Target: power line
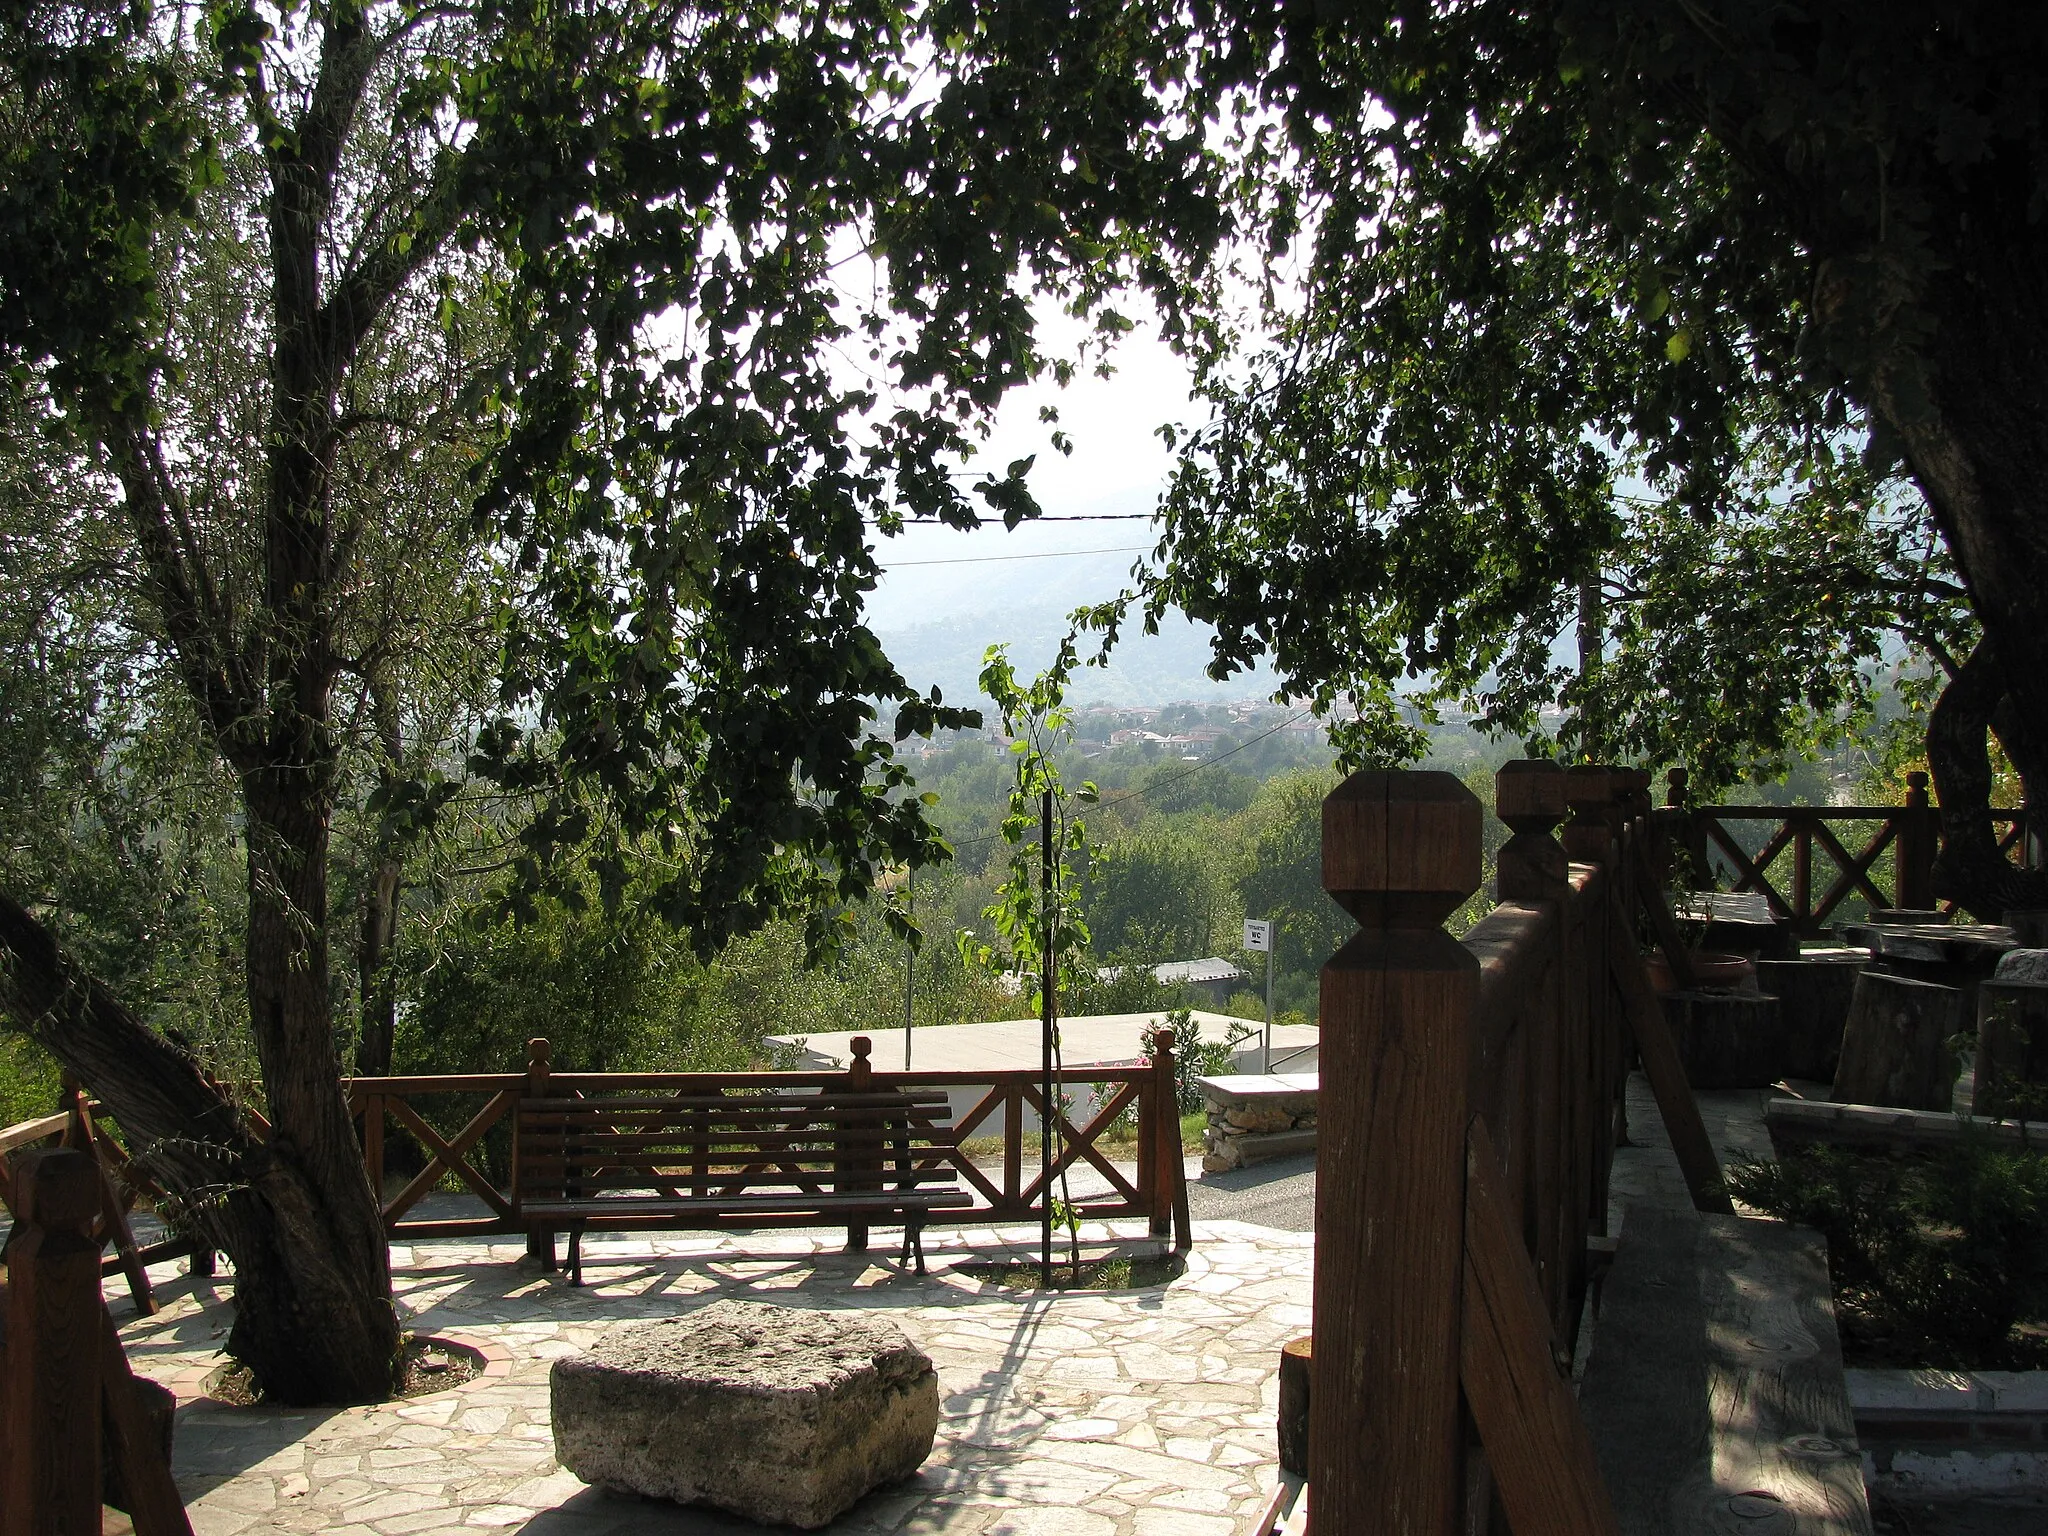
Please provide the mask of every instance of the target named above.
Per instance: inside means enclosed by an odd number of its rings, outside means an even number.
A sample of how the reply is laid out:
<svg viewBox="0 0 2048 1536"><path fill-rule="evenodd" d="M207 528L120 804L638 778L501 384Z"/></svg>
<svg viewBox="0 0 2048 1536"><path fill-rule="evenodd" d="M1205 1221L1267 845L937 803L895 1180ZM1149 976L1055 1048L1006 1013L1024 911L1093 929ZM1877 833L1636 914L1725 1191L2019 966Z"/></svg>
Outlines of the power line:
<svg viewBox="0 0 2048 1536"><path fill-rule="evenodd" d="M1151 546L1128 546L1124 547L965 557L958 557L884 562L886 571L915 566L935 566L1068 557L1136 552L1149 552Z"/></svg>
<svg viewBox="0 0 2048 1536"><path fill-rule="evenodd" d="M1120 514L1046 514L1021 520L1019 527L1040 523L1153 520L1156 514L1149 512ZM935 525L956 526L940 516L908 516L900 520L905 525ZM990 519L981 526L993 526L995 519Z"/></svg>

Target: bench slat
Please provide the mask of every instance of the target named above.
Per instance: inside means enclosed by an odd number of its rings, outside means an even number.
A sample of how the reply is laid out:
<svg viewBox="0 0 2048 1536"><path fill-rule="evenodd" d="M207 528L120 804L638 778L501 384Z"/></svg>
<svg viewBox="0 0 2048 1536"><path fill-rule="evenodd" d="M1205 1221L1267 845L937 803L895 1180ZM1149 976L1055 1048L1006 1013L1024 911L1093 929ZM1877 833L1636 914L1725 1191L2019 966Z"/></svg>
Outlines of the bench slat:
<svg viewBox="0 0 2048 1536"><path fill-rule="evenodd" d="M616 1197L581 1200L550 1200L526 1202L523 1213L530 1221L581 1222L596 1225L610 1218L667 1218L679 1215L707 1215L747 1214L765 1209L788 1214L952 1208L971 1204L970 1196L958 1191L924 1192L853 1192L817 1195L795 1193L756 1197L712 1197L681 1200Z"/></svg>
<svg viewBox="0 0 2048 1536"><path fill-rule="evenodd" d="M1872 1530L1833 1311L1824 1244L1816 1233L1775 1222L1634 1205L1627 1214L1613 1267L1604 1283L1590 1357L1579 1399L1624 1536L1696 1536L1742 1528L1810 1536L1870 1536Z"/></svg>

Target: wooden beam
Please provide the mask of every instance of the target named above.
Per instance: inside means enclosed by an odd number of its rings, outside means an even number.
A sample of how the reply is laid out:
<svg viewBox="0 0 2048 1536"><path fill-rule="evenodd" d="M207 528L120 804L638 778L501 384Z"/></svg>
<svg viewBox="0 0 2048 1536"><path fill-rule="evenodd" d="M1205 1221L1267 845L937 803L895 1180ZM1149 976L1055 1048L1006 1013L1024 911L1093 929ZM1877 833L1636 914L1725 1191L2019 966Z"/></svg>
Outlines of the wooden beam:
<svg viewBox="0 0 2048 1536"><path fill-rule="evenodd" d="M1489 1461L1494 1487L1515 1536L1619 1536L1618 1525L1595 1459L1594 1449L1563 1373L1570 1360L1560 1360L1536 1272L1518 1236L1502 1180L1502 1165L1483 1118L1473 1117L1467 1143L1461 1381Z"/></svg>
<svg viewBox="0 0 2048 1536"><path fill-rule="evenodd" d="M1627 943L1613 945L1609 963L1641 1060L1696 1210L1732 1214L1733 1206L1723 1181L1718 1158L1707 1135L1672 1036L1639 954Z"/></svg>

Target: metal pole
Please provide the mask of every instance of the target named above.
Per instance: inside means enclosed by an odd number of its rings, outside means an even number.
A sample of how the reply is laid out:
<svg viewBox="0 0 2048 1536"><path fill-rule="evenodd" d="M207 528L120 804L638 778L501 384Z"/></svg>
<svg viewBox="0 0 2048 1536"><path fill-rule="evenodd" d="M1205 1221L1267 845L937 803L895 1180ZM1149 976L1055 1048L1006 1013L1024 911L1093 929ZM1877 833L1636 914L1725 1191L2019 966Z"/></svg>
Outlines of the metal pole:
<svg viewBox="0 0 2048 1536"><path fill-rule="evenodd" d="M912 1041L915 947L907 938L906 943L906 983L904 1017L904 1050L903 1065L906 1072L912 1068ZM908 909L914 919L914 870L907 875Z"/></svg>
<svg viewBox="0 0 2048 1536"><path fill-rule="evenodd" d="M1042 1163L1041 1194L1042 1207L1041 1280L1043 1289L1052 1288L1052 1132L1054 1095L1053 1068L1053 1034L1055 1026L1055 966L1053 942L1054 867L1053 862L1053 796L1049 788L1041 796L1041 1011L1042 1045L1041 1153Z"/></svg>
<svg viewBox="0 0 2048 1536"><path fill-rule="evenodd" d="M1262 1073L1270 1075L1272 1062L1274 949L1277 929L1269 926L1266 956L1266 1001L1264 1038L1262 1052Z"/></svg>

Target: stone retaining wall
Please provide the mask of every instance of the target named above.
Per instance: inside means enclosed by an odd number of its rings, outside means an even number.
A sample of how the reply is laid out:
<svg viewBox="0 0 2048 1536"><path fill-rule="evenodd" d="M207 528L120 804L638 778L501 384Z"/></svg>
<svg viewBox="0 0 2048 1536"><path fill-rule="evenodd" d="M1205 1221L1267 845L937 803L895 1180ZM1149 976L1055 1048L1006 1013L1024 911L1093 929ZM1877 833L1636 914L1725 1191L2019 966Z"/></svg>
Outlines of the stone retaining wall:
<svg viewBox="0 0 2048 1536"><path fill-rule="evenodd" d="M1205 1172L1223 1172L1278 1158L1312 1152L1316 1144L1317 1073L1206 1077L1200 1080L1207 1112L1203 1166Z"/></svg>

